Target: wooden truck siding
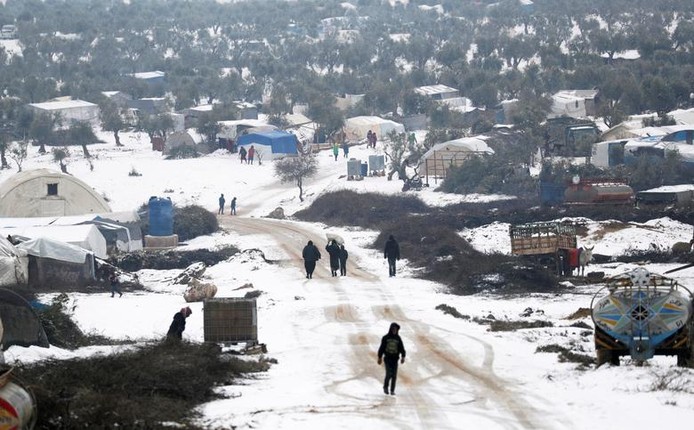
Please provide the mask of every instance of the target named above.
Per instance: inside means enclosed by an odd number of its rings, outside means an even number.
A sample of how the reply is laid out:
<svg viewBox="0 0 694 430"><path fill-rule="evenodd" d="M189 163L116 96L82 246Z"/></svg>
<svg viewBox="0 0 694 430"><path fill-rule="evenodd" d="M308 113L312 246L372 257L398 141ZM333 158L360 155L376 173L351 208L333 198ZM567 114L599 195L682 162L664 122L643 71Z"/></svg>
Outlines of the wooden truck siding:
<svg viewBox="0 0 694 430"><path fill-rule="evenodd" d="M574 225L567 225L559 223L533 223L514 226L510 227L511 248L512 254L519 255L535 255L556 253L560 249L573 249L577 247L576 233Z"/></svg>

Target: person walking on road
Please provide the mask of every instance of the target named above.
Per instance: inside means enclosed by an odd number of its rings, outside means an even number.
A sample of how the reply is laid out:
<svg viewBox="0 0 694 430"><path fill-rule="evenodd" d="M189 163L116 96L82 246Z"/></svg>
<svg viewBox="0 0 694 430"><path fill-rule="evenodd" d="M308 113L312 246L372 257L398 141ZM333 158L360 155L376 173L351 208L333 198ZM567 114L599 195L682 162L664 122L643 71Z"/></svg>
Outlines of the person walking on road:
<svg viewBox="0 0 694 430"><path fill-rule="evenodd" d="M344 244L341 244L340 247L339 261L340 265L340 275L342 276L346 276L346 264L348 257L348 253L344 246Z"/></svg>
<svg viewBox="0 0 694 430"><path fill-rule="evenodd" d="M384 252L384 258L388 259L389 273L389 277L394 277L396 272L396 261L400 259L400 251L398 242L395 239L393 235L390 235L385 245Z"/></svg>
<svg viewBox="0 0 694 430"><path fill-rule="evenodd" d="M255 153L256 151L253 144L251 146L249 149L247 154L248 158L248 164L249 164L253 165Z"/></svg>
<svg viewBox="0 0 694 430"><path fill-rule="evenodd" d="M339 147L337 143L333 143L332 150L335 161L337 161L337 160L339 153Z"/></svg>
<svg viewBox="0 0 694 430"><path fill-rule="evenodd" d="M333 277L337 276L337 271L340 267L340 247L336 240L332 240L326 247L326 251L328 252L330 258L330 262L331 274Z"/></svg>
<svg viewBox="0 0 694 430"><path fill-rule="evenodd" d="M348 158L349 154L349 146L347 142L345 142L342 144L343 154L344 158Z"/></svg>
<svg viewBox="0 0 694 430"><path fill-rule="evenodd" d="M316 266L316 262L321 259L321 255L317 247L309 240L307 244L304 248L302 252L302 256L304 260L304 264L306 272L306 278L311 279Z"/></svg>
<svg viewBox="0 0 694 430"><path fill-rule="evenodd" d="M118 293L121 298L123 294L120 288L120 283L118 277L115 273L112 273L109 277L110 284L111 290L111 297L113 298L115 295L115 293Z"/></svg>
<svg viewBox="0 0 694 430"><path fill-rule="evenodd" d="M218 200L219 201L219 205L218 214L222 214L224 213L224 209L225 201L224 194L221 194Z"/></svg>
<svg viewBox="0 0 694 430"><path fill-rule="evenodd" d="M239 153L241 164L246 163L247 163L247 157L246 159L247 153L245 147L241 147L239 151Z"/></svg>
<svg viewBox="0 0 694 430"><path fill-rule="evenodd" d="M236 204L237 198L235 197L233 197L231 201L230 210L230 215L236 215Z"/></svg>
<svg viewBox="0 0 694 430"><path fill-rule="evenodd" d="M402 365L405 361L406 352L401 337L398 335L400 327L397 323L393 322L390 326L388 333L382 337L381 343L378 352L378 365L385 363L385 376L383 388L385 394L395 395L395 391L397 376L398 360Z"/></svg>

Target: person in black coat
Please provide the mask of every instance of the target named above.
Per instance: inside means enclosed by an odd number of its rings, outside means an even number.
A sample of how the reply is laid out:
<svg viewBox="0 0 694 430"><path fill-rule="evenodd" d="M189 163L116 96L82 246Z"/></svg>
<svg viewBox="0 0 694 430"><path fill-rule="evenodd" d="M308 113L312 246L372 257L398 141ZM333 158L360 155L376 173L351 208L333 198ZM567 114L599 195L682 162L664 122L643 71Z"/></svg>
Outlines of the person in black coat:
<svg viewBox="0 0 694 430"><path fill-rule="evenodd" d="M225 201L224 194L221 194L218 200L219 204L218 214L222 214L224 213L224 209Z"/></svg>
<svg viewBox="0 0 694 430"><path fill-rule="evenodd" d="M304 259L304 263L306 272L306 278L311 279L316 266L316 262L321 259L321 255L317 247L309 240L307 244L304 248L302 252L302 258Z"/></svg>
<svg viewBox="0 0 694 430"><path fill-rule="evenodd" d="M118 277L115 273L113 273L109 276L109 280L111 288L111 297L113 298L115 295L115 293L118 293L121 298L123 294L120 288L120 283Z"/></svg>
<svg viewBox="0 0 694 430"><path fill-rule="evenodd" d="M339 246L340 248L339 260L340 266L340 275L342 276L346 276L346 264L348 257L348 253L344 246L344 243Z"/></svg>
<svg viewBox="0 0 694 430"><path fill-rule="evenodd" d="M326 246L326 251L328 252L330 259L330 263L331 273L333 277L337 276L337 271L340 267L340 247L334 239Z"/></svg>
<svg viewBox="0 0 694 430"><path fill-rule="evenodd" d="M389 276L394 278L396 271L396 260L400 260L400 251L398 243L395 239L393 235L390 235L385 245L384 254L384 258L388 258L389 272Z"/></svg>
<svg viewBox="0 0 694 430"><path fill-rule="evenodd" d="M188 307L185 307L175 314L167 334L167 339L172 340L182 340L182 334L185 329L186 323L186 318L192 314L192 310Z"/></svg>
<svg viewBox="0 0 694 430"><path fill-rule="evenodd" d="M385 394L395 395L395 389L397 377L398 363L399 358L401 365L405 360L406 352L401 338L398 333L401 326L394 322L390 326L389 331L386 335L382 337L381 344L378 351L378 364L385 363L385 376L383 388Z"/></svg>

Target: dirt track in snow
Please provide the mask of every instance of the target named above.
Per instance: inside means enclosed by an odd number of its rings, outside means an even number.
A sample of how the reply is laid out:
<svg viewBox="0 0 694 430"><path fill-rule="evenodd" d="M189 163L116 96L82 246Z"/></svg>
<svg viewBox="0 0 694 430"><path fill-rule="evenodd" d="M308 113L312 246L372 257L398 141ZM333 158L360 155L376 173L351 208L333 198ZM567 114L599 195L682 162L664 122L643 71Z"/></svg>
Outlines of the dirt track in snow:
<svg viewBox="0 0 694 430"><path fill-rule="evenodd" d="M348 354L352 376L346 380L329 381L326 385L326 391L348 397L349 405L365 402L365 398L357 398L342 388L357 380L374 384L374 390L380 391L383 369L376 365L376 350L380 341L380 336L370 334L363 328L384 325L389 321L398 321L403 327L402 333L408 348L408 360L399 368L397 408L393 408L393 399L386 395L379 403L368 402L356 411L348 406L318 412L339 414L348 412L352 415L362 413L371 419L379 417L400 428L461 429L460 415L471 414L493 421L495 426L506 429L534 429L567 428L563 425L554 425L525 399L526 393L512 381L500 377L494 373L494 349L490 344L479 338L461 334L468 342L484 349L484 357L481 363L466 360L464 354L451 348L445 338L451 333L410 318L378 276L361 268L358 261L351 252L348 264L348 277L356 282L346 290L340 283L328 283L335 303L324 307L325 324L339 324L345 337L334 346L346 349L342 354ZM325 256L318 263L313 280L304 280L305 285L330 278L326 253L321 247L325 245L325 237L296 223L268 219L220 216L220 226L243 235L268 235L289 257L280 263L288 267L296 267L297 279L305 277L301 252L308 240L312 240ZM370 310L359 308L352 303L374 303ZM316 322L306 322L307 329L315 329L308 326ZM323 282L320 293L326 294ZM441 391L442 384L448 388Z"/></svg>

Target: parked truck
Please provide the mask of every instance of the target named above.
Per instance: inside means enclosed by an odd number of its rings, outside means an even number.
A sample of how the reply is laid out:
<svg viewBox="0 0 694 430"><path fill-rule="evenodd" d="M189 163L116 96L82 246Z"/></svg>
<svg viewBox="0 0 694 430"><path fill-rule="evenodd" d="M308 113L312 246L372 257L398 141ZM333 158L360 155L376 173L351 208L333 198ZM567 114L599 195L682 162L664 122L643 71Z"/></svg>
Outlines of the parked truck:
<svg viewBox="0 0 694 430"><path fill-rule="evenodd" d="M566 264L570 251L577 248L576 225L557 222L535 222L531 223L510 226L509 232L511 241L511 253L515 255L536 257L541 264L553 264L558 274L566 273Z"/></svg>
<svg viewBox="0 0 694 430"><path fill-rule="evenodd" d="M694 332L693 328L692 305L693 297L691 291L674 280L640 267L608 279L604 287L595 294L591 302L592 319L595 325L595 345L598 365L605 363L619 365L621 356L629 356L636 361L645 361L656 355L677 356L677 366L694 366L692 350Z"/></svg>

